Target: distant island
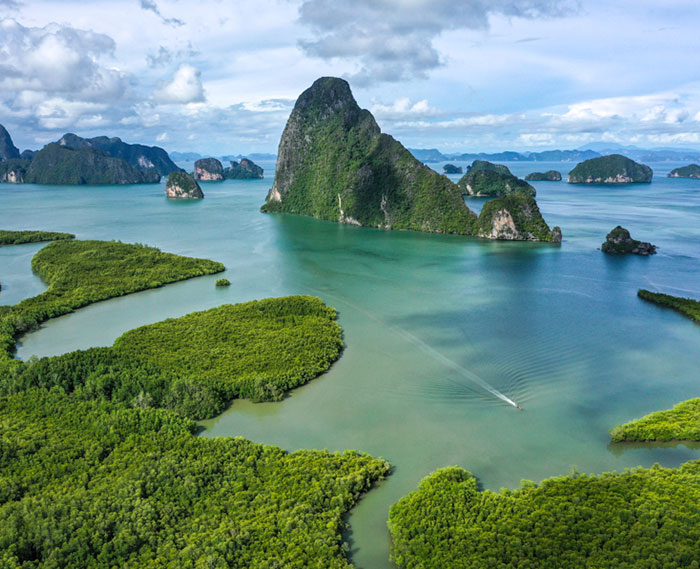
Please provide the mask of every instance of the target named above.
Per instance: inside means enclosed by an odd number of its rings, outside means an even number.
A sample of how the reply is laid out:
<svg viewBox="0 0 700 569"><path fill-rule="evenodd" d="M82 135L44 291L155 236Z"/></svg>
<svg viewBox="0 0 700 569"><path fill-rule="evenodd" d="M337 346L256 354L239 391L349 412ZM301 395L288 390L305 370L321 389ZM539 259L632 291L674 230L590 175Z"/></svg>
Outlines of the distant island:
<svg viewBox="0 0 700 569"><path fill-rule="evenodd" d="M496 207L499 215L478 218L465 204L459 186L418 161L395 139L381 131L370 112L358 106L346 81L329 76L318 80L298 98L282 135L274 183L261 210L270 213L295 213L353 225L383 228L482 236L493 239L531 239L556 241L560 233L547 229L547 234L521 232L516 220L541 218L540 210L518 200L500 202ZM504 223L513 229L507 232L497 230Z"/></svg>
<svg viewBox="0 0 700 569"><path fill-rule="evenodd" d="M112 185L158 183L162 176L180 170L170 159L166 151L161 148L125 143L118 138L99 137L86 139L71 133L66 134L56 142L47 145L39 151L25 151L20 154L14 146L8 132L0 124L0 182L21 184L74 185Z"/></svg>
<svg viewBox="0 0 700 569"><path fill-rule="evenodd" d="M525 180L530 181L562 181L562 176L560 172L555 170L549 170L545 172L533 172L525 176Z"/></svg>
<svg viewBox="0 0 700 569"><path fill-rule="evenodd" d="M224 178L224 171L221 162L215 158L208 158L198 159L194 164L194 170L191 177L198 181L222 181Z"/></svg>
<svg viewBox="0 0 700 569"><path fill-rule="evenodd" d="M70 240L75 238L75 234L62 232L53 232L33 230L22 230L18 231L4 230L0 230L0 245L14 245L61 240Z"/></svg>
<svg viewBox="0 0 700 569"><path fill-rule="evenodd" d="M691 164L686 166L678 168L673 169L668 175L668 177L683 178L687 178L700 179L700 165L696 164Z"/></svg>
<svg viewBox="0 0 700 569"><path fill-rule="evenodd" d="M506 166L494 164L490 162L476 159L468 169L467 173L456 183L465 195L479 197L494 197L507 195L517 191L531 196L537 195L534 187L513 175Z"/></svg>
<svg viewBox="0 0 700 569"><path fill-rule="evenodd" d="M635 254L645 256L655 254L657 247L651 243L639 241L631 238L630 232L626 229L618 225L606 236L606 240L601 246L601 251L610 254Z"/></svg>
<svg viewBox="0 0 700 569"><path fill-rule="evenodd" d="M579 164L569 173L568 182L572 184L618 184L641 183L651 183L653 172L648 166L638 163L620 154L612 155L590 159Z"/></svg>
<svg viewBox="0 0 700 569"><path fill-rule="evenodd" d="M463 169L461 166L457 166L453 164L448 164L443 165L443 173L446 174L461 174L463 173Z"/></svg>
<svg viewBox="0 0 700 569"><path fill-rule="evenodd" d="M239 161L234 160L230 161L230 166L224 170L224 179L262 179L264 176L264 172L263 168L254 163L251 159L243 158Z"/></svg>

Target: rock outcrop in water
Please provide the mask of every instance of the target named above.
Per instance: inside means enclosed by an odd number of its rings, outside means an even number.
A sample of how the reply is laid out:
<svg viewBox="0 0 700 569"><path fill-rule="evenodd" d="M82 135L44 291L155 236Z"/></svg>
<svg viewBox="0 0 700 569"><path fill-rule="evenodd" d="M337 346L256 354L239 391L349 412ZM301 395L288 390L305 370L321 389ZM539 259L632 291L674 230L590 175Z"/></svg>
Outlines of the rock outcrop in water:
<svg viewBox="0 0 700 569"><path fill-rule="evenodd" d="M172 172L167 179L165 191L167 198L182 199L202 199L204 195L197 181L189 174L185 172Z"/></svg>
<svg viewBox="0 0 700 569"><path fill-rule="evenodd" d="M153 169L141 170L132 166L122 159L113 157L95 148L86 147L77 149L55 143L51 143L38 152L29 165L24 176L24 183L60 185L110 185L156 183L160 181L160 177Z"/></svg>
<svg viewBox="0 0 700 569"><path fill-rule="evenodd" d="M556 241L555 232L551 232L542 218L533 197L515 192L527 200L514 199L500 204L498 211L504 210L513 220L513 230L500 229L492 230L494 223L488 207L479 219L465 204L458 186L420 162L392 137L382 133L369 111L360 109L353 97L347 82L336 78L320 78L299 97L286 126L280 143L275 180L261 211L308 215L322 219L362 226L481 236L493 239L535 240Z"/></svg>
<svg viewBox="0 0 700 569"><path fill-rule="evenodd" d="M196 161L194 164L193 179L200 181L222 181L224 178L224 170L220 161L215 158L203 158Z"/></svg>
<svg viewBox="0 0 700 569"><path fill-rule="evenodd" d="M8 159L0 162L0 183L11 183L20 184L24 183L25 175L31 161L19 159Z"/></svg>
<svg viewBox="0 0 700 569"><path fill-rule="evenodd" d="M657 247L647 242L643 242L632 239L628 230L620 226L616 226L606 237L606 241L602 244L601 249L604 253L613 254L635 254L645 256L655 254Z"/></svg>
<svg viewBox="0 0 700 569"><path fill-rule="evenodd" d="M20 153L18 148L14 146L12 139L9 133L2 124L0 126L0 159L1 161L21 158L20 157Z"/></svg>
<svg viewBox="0 0 700 569"><path fill-rule="evenodd" d="M247 158L242 158L239 162L234 160L230 161L230 166L225 169L223 174L225 179L263 179L264 169L253 162L253 161Z"/></svg>
<svg viewBox="0 0 700 569"><path fill-rule="evenodd" d="M498 240L540 241L556 243L560 243L562 239L561 229L555 226L551 231L542 217L534 197L521 192L516 192L488 201L483 207L475 226L474 236Z"/></svg>
<svg viewBox="0 0 700 569"><path fill-rule="evenodd" d="M700 179L700 165L696 164L691 164L686 166L674 169L668 174L668 177Z"/></svg>
<svg viewBox="0 0 700 569"><path fill-rule="evenodd" d="M579 164L569 173L568 182L574 184L615 184L648 183L652 181L653 173L652 169L646 165L640 164L620 154L613 154L587 160Z"/></svg>
<svg viewBox="0 0 700 569"><path fill-rule="evenodd" d="M71 133L67 133L58 141L59 145L74 149L91 148L104 152L110 156L124 160L131 166L140 170L153 170L161 176L166 176L172 172L181 170L172 161L165 150L155 146L151 147L138 144L127 144L117 137L111 138L104 136L86 139Z"/></svg>
<svg viewBox="0 0 700 569"><path fill-rule="evenodd" d="M490 162L476 159L469 168L467 173L458 181L458 185L465 195L479 197L494 197L503 196L516 192L532 196L536 194L535 188L526 182L514 176L506 166L494 164Z"/></svg>
<svg viewBox="0 0 700 569"><path fill-rule="evenodd" d="M288 121L280 142L275 179L262 210L266 212L296 213L354 225L470 235L476 216L466 206L456 185L418 161L398 142L388 135L383 134L369 111L360 109L353 97L347 81L327 76L318 80L299 97Z"/></svg>
<svg viewBox="0 0 700 569"><path fill-rule="evenodd" d="M443 166L443 173L446 174L461 174L463 173L463 169L461 166L457 166L453 164L448 163Z"/></svg>
<svg viewBox="0 0 700 569"><path fill-rule="evenodd" d="M545 172L533 172L525 176L525 180L530 181L561 181L562 177L561 173L555 170L550 170Z"/></svg>

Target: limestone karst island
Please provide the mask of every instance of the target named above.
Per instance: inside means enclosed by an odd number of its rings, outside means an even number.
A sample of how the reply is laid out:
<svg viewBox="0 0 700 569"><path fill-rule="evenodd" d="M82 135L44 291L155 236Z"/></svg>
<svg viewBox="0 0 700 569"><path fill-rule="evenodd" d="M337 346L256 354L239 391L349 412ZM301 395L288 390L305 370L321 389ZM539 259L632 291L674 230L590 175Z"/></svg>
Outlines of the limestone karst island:
<svg viewBox="0 0 700 569"><path fill-rule="evenodd" d="M698 78L700 3L560 0L428 1L254 0L157 0L94 2L0 0L0 569L700 569L700 92Z"/></svg>

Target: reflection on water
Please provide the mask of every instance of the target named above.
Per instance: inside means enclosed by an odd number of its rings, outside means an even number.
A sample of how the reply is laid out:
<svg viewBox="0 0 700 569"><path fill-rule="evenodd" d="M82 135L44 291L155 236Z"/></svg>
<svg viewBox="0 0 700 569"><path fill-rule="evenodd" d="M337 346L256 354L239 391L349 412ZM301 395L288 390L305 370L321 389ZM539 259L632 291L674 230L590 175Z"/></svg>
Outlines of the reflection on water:
<svg viewBox="0 0 700 569"><path fill-rule="evenodd" d="M676 314L638 300L637 288L646 287L700 297L700 182L657 177L651 185L616 188L580 188L561 183L536 183L539 207L550 224L562 226L565 241L559 246L525 243L495 243L468 238L356 228L294 216L258 213L271 180L226 182L205 186L206 200L184 207L174 206L162 198L162 187L84 189L0 188L4 206L0 213L2 228L26 227L75 232L81 238L113 238L156 245L164 250L223 261L232 286L223 291L213 286L216 275L100 303L46 323L40 331L24 337L19 356L51 354L113 342L118 335L136 326L224 303L291 294L315 294L338 309L346 346L342 358L325 375L292 392L283 402L260 404L237 400L223 415L204 423L206 437L239 435L292 450L300 448L359 449L387 459L396 467L388 480L365 496L351 514L353 562L361 569L389 568L386 521L390 505L417 486L421 478L440 467L457 464L473 472L485 488L516 487L523 478L534 480L567 473L573 464L582 472L602 472L658 462L671 467L700 456L695 445L609 445L608 428L699 394L696 373L700 351L700 328ZM659 254L651 258L610 258L597 251L607 232L620 223L635 237L658 244ZM12 279L33 279L20 250L2 249L2 262L17 262ZM486 385L524 407L522 413L486 389ZM513 164L515 174L526 174L532 165ZM566 173L574 164L547 164Z"/></svg>

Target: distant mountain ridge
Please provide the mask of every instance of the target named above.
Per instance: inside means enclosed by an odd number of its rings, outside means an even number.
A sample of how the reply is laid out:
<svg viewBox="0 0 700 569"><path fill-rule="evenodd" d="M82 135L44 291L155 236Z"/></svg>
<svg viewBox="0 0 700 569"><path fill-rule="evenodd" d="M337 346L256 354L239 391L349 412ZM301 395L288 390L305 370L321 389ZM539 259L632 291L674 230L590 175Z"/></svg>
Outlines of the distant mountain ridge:
<svg viewBox="0 0 700 569"><path fill-rule="evenodd" d="M636 161L647 162L681 161L694 162L700 162L700 150L688 149L657 148L645 149L632 146L625 146L611 143L606 148L605 143L593 143L577 149L567 150L550 150L538 152L522 152L508 151L493 153L470 153L444 154L436 149L408 149L418 160L428 163L451 161L462 161L466 162L477 160L504 162L518 161L523 162L579 162L594 158L616 154L622 154Z"/></svg>

